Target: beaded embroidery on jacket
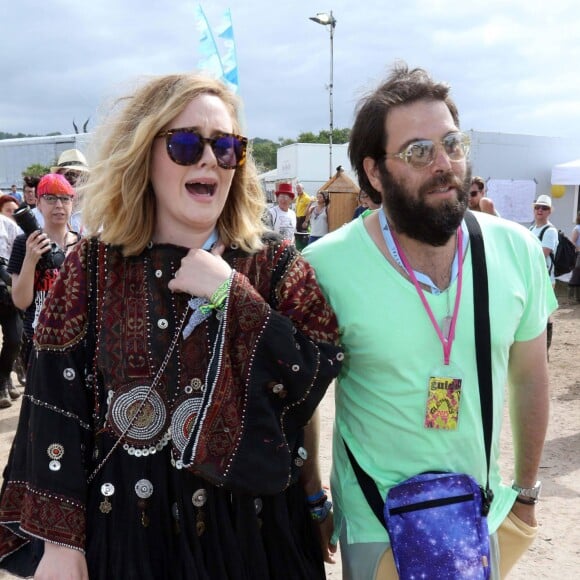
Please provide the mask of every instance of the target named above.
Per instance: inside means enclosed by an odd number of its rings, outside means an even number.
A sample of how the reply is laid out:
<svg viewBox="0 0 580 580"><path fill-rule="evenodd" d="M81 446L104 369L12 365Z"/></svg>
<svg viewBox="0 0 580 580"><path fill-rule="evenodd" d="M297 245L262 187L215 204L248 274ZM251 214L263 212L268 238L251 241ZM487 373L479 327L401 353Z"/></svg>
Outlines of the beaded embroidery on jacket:
<svg viewBox="0 0 580 580"><path fill-rule="evenodd" d="M88 481L91 482L130 432L148 404L154 406L153 419L160 410L166 411L163 402L155 390L173 354L178 342L190 309L187 305L177 324L176 329L168 349L150 385L140 385L130 391L121 405L122 395L114 401L114 390L110 390L107 397L108 408L107 412L108 422L118 427L122 424L122 429L112 447L88 477ZM96 336L99 336L102 322L98 313L102 312L104 281L108 278L105 266L108 262L106 253L107 247L100 243L98 247L103 248L103 261L99 260L97 267L97 285L94 296L89 296L89 304L94 299L97 305L97 321L95 325ZM131 446L127 443L123 443L124 450L137 457L146 456L162 449L172 439L169 429L154 447L142 450ZM148 273L151 269L150 260L148 256L144 259L146 284L149 279ZM92 375L96 375L96 367L99 356L98 348L99 342L97 339L93 364L94 368ZM120 411L115 412L115 403L122 406ZM125 417L124 425L118 420L121 416ZM145 311L149 313L148 304ZM149 323L147 331L151 331ZM150 295L148 290L145 295Z"/></svg>

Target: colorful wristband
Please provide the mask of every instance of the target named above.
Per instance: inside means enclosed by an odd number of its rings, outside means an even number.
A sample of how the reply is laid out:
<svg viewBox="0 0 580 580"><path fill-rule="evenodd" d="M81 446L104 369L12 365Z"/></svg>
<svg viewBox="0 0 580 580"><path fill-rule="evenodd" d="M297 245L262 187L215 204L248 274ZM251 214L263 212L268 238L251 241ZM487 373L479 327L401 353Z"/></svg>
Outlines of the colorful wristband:
<svg viewBox="0 0 580 580"><path fill-rule="evenodd" d="M316 523L321 523L325 521L332 509L332 501L326 500L323 505L316 507L310 507L310 513L312 520L318 522Z"/></svg>
<svg viewBox="0 0 580 580"><path fill-rule="evenodd" d="M231 284L233 272L232 275L217 288L212 295L208 303L203 305L198 309L204 314L209 314L213 310L221 310L223 309L228 296Z"/></svg>
<svg viewBox="0 0 580 580"><path fill-rule="evenodd" d="M312 495L306 497L309 504L315 504L317 503L326 495L324 490L322 488L320 491Z"/></svg>

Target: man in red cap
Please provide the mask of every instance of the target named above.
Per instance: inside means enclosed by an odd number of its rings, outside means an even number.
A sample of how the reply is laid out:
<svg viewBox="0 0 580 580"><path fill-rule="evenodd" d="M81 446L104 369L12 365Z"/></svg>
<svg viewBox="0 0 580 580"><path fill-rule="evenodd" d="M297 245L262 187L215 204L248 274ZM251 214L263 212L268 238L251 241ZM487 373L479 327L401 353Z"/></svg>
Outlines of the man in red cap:
<svg viewBox="0 0 580 580"><path fill-rule="evenodd" d="M278 205L273 207L269 210L271 217L274 231L280 234L282 238L294 242L294 237L296 230L296 224L297 220L295 212L289 207L296 196L291 183L279 183L275 192Z"/></svg>
<svg viewBox="0 0 580 580"><path fill-rule="evenodd" d="M67 251L79 240L79 235L69 229L69 225L75 190L63 175L51 173L44 176L39 182L37 188L37 208L44 219L43 229L34 229L39 226L35 221L29 208L15 212L15 219L25 232L15 238L7 270L12 275L12 298L15 306L24 311L24 332L25 344L22 349L23 367L26 368L30 341L46 296L56 279Z"/></svg>

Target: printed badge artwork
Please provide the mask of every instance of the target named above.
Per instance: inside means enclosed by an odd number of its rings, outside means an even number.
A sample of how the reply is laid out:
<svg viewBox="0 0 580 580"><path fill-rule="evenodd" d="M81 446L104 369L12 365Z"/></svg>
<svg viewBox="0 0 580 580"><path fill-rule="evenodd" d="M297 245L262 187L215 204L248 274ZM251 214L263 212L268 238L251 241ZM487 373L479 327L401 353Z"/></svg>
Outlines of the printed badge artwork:
<svg viewBox="0 0 580 580"><path fill-rule="evenodd" d="M458 378L454 378L441 376L431 376L429 380L425 420L424 427L434 429L453 430L457 429L458 422L462 380Z"/></svg>

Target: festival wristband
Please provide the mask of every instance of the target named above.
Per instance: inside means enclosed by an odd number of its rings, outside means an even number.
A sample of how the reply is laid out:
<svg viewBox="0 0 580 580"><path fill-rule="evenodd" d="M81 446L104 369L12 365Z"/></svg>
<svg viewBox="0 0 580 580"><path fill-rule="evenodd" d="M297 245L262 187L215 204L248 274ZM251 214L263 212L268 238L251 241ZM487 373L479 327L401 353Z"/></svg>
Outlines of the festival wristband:
<svg viewBox="0 0 580 580"><path fill-rule="evenodd" d="M326 500L323 505L315 507L310 507L310 513L312 520L318 522L316 523L321 523L325 521L332 509L332 501Z"/></svg>
<svg viewBox="0 0 580 580"><path fill-rule="evenodd" d="M325 491L322 488L320 491L312 495L306 497L309 504L314 505L318 503L324 498L326 497Z"/></svg>
<svg viewBox="0 0 580 580"><path fill-rule="evenodd" d="M200 310L203 314L207 314L211 312L211 310L222 310L225 304L229 291L231 285L232 275L227 280L222 283L214 292L211 297L208 304L200 305Z"/></svg>

